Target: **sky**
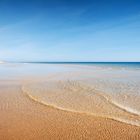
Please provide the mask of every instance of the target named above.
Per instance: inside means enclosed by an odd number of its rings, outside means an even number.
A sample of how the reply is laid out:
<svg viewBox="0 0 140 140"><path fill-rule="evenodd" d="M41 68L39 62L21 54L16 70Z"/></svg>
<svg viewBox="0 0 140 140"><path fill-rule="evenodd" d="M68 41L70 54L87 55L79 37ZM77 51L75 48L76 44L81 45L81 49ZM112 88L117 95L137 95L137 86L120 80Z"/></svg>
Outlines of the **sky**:
<svg viewBox="0 0 140 140"><path fill-rule="evenodd" d="M91 61L95 62L102 61L118 61L116 62L125 61L140 61L140 0L0 0L0 60L11 61L80 61Z"/></svg>

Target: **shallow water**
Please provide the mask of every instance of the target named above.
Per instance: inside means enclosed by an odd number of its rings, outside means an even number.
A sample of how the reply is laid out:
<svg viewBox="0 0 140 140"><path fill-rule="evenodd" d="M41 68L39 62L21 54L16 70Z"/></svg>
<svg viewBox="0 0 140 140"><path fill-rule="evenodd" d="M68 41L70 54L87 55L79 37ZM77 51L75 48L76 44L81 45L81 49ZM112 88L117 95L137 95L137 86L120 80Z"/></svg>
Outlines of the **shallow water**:
<svg viewBox="0 0 140 140"><path fill-rule="evenodd" d="M113 119L127 123L135 125L140 126L140 70L136 69L136 67L130 69L128 66L124 68L120 66L116 68L113 66L109 66L89 65L76 65L58 64L60 65L52 64L1 64L0 74L2 79L10 80L15 79L20 79L22 84L22 89L23 93L33 100L40 103L45 105L49 105L63 110L93 115L100 116Z"/></svg>

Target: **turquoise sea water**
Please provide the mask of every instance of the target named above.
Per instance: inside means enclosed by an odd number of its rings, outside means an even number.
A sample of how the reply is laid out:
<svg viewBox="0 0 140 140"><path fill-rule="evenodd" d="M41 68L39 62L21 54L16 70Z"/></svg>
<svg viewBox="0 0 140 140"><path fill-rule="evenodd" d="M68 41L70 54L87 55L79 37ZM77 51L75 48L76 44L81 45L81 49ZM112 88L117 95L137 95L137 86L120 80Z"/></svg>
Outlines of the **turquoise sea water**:
<svg viewBox="0 0 140 140"><path fill-rule="evenodd" d="M129 68L140 69L140 62L28 62L26 63L39 64L61 64L76 65L84 65L97 66L106 67L104 66L111 67L116 67Z"/></svg>
<svg viewBox="0 0 140 140"><path fill-rule="evenodd" d="M44 74L49 74L51 72L57 72L68 71L74 68L72 67L75 66L89 66L93 68L93 70L97 67L105 69L110 69L127 70L134 70L135 73L135 70L138 71L140 70L140 62L19 62L21 63L13 62L15 63L8 62L10 63L6 63L0 64L0 77L6 77L22 75L35 75L39 73L43 75ZM70 67L62 67L63 64L63 66L66 65Z"/></svg>

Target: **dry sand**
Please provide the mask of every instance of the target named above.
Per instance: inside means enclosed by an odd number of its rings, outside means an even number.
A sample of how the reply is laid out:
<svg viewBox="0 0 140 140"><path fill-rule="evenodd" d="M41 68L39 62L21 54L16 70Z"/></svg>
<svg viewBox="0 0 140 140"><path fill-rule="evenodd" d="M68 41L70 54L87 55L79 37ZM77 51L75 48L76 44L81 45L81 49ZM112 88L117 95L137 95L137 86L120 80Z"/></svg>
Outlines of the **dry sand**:
<svg viewBox="0 0 140 140"><path fill-rule="evenodd" d="M24 94L22 92L20 84L16 84L16 82L5 84L1 84L0 89L0 140L88 140L86 139L95 140L140 140L140 127L135 127L137 126L130 125L109 119L91 116L90 115L74 113L60 110L47 106L42 105L30 99Z"/></svg>

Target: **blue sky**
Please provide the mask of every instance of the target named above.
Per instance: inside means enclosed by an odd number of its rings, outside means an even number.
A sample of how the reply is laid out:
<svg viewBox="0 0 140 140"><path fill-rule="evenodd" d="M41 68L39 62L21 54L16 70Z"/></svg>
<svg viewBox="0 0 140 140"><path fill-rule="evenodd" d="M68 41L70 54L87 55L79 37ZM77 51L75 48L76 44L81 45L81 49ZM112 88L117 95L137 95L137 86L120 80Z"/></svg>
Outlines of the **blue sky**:
<svg viewBox="0 0 140 140"><path fill-rule="evenodd" d="M0 0L0 60L25 61L140 61L140 0Z"/></svg>

